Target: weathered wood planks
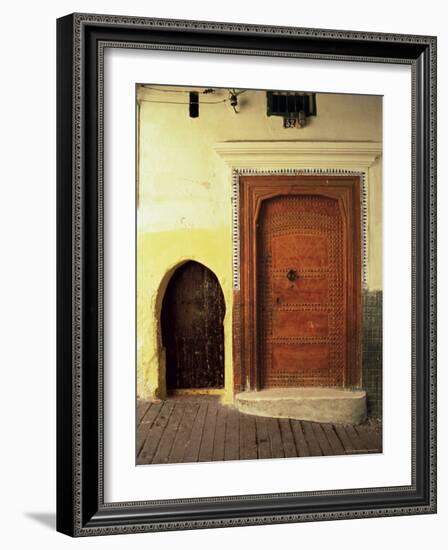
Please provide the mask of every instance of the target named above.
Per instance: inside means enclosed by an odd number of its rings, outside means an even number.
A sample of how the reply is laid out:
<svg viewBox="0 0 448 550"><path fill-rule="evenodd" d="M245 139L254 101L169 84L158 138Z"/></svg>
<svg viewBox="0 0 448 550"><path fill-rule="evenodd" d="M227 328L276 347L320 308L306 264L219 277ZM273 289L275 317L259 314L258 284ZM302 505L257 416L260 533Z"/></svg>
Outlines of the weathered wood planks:
<svg viewBox="0 0 448 550"><path fill-rule="evenodd" d="M258 417L243 414L232 407L221 405L217 396L197 397L174 397L161 402L138 401L136 416L137 427L136 442L137 464L160 464L233 460L245 460L318 456L326 456L382 452L381 429L378 425L364 424L359 426L326 424L306 421Z"/></svg>

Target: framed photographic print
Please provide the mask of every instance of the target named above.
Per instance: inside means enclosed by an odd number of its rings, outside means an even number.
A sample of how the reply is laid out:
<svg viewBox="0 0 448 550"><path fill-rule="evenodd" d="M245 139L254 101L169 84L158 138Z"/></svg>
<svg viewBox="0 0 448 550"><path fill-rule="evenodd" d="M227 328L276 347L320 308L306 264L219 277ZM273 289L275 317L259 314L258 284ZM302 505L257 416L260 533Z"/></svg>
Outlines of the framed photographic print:
<svg viewBox="0 0 448 550"><path fill-rule="evenodd" d="M83 14L74 14L58 20L58 455L57 530L76 536L431 513L436 512L436 279L436 39L431 37Z"/></svg>

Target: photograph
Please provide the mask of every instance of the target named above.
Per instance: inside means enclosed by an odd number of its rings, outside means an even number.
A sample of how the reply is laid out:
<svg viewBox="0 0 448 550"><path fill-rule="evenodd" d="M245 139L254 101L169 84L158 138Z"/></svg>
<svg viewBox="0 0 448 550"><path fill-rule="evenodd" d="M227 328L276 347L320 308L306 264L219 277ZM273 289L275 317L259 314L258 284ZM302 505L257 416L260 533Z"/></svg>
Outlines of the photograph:
<svg viewBox="0 0 448 550"><path fill-rule="evenodd" d="M270 459L382 453L383 258L382 187L383 96L300 90L268 90L140 83L136 84L136 253L136 460L137 465Z"/></svg>

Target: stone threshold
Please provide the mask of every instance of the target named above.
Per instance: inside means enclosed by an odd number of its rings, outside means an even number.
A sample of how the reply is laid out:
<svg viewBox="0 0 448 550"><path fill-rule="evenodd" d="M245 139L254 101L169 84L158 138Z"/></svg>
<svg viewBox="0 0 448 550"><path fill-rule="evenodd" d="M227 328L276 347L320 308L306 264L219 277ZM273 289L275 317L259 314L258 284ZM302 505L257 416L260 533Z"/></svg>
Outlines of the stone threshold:
<svg viewBox="0 0 448 550"><path fill-rule="evenodd" d="M362 390L352 390L341 388L298 387L296 388L279 388L256 391L249 391L240 393L235 396L235 406L242 413L265 417L284 418L336 424L361 424L367 417L366 398L366 392Z"/></svg>

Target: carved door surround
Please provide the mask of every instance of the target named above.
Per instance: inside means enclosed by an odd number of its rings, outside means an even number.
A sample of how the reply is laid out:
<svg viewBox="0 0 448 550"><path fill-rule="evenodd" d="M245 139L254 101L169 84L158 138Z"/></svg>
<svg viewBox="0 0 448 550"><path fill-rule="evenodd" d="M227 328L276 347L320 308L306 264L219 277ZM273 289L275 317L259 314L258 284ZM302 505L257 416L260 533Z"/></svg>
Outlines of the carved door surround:
<svg viewBox="0 0 448 550"><path fill-rule="evenodd" d="M361 246L360 223L360 176L303 175L289 176L276 175L268 176L253 176L239 176L240 204L240 291L235 295L234 312L234 367L235 391L263 388L262 371L264 363L259 355L267 351L261 339L265 336L262 332L260 312L260 259L263 254L259 232L260 214L272 199L284 197L292 199L300 197L314 197L318 203L320 197L324 203L337 204L343 236L342 250L343 286L341 330L339 331L340 345L343 349L339 360L342 364L341 377L328 378L328 384L322 379L318 385L337 385L354 388L360 384L360 349L361 295Z"/></svg>

